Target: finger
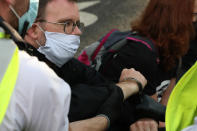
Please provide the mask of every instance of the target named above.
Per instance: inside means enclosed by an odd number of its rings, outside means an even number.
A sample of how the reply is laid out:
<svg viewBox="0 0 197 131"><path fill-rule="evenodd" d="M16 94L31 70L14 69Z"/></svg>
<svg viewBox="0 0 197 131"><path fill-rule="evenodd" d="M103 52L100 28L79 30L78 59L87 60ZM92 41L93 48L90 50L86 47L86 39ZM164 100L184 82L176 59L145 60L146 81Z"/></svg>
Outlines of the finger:
<svg viewBox="0 0 197 131"><path fill-rule="evenodd" d="M143 130L145 131L152 131L149 126L148 127Z"/></svg>
<svg viewBox="0 0 197 131"><path fill-rule="evenodd" d="M151 131L158 131L158 127L154 126L151 128Z"/></svg>
<svg viewBox="0 0 197 131"><path fill-rule="evenodd" d="M122 73L122 74L126 72L127 70L128 69L124 68L121 73Z"/></svg>
<svg viewBox="0 0 197 131"><path fill-rule="evenodd" d="M125 68L124 67L123 71L127 71L129 69Z"/></svg>
<svg viewBox="0 0 197 131"><path fill-rule="evenodd" d="M151 127L151 131L158 131L158 126L157 122L153 121L152 121L150 125Z"/></svg>
<svg viewBox="0 0 197 131"><path fill-rule="evenodd" d="M149 122L144 121L143 126L141 126L143 129L143 131L151 131Z"/></svg>
<svg viewBox="0 0 197 131"><path fill-rule="evenodd" d="M138 129L135 131L145 131L144 128L145 130L144 125L142 121L140 121L136 123L137 127L136 129Z"/></svg>
<svg viewBox="0 0 197 131"><path fill-rule="evenodd" d="M130 127L130 131L137 131L137 129L136 124L132 124Z"/></svg>

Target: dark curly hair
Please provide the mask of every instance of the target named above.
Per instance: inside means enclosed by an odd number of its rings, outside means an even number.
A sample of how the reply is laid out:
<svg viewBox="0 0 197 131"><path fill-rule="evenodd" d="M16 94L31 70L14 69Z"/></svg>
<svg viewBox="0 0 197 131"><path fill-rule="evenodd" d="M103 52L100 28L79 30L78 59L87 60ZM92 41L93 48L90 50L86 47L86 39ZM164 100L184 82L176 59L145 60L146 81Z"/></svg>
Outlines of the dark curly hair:
<svg viewBox="0 0 197 131"><path fill-rule="evenodd" d="M153 40L154 41L160 57L160 61L163 68L167 71L173 68L176 64L176 60L182 57L187 51L189 47L189 43L190 39L194 36L194 28L192 22L192 15L194 7L194 0L150 0L141 17L132 23L132 30L139 32L139 34L147 37Z"/></svg>

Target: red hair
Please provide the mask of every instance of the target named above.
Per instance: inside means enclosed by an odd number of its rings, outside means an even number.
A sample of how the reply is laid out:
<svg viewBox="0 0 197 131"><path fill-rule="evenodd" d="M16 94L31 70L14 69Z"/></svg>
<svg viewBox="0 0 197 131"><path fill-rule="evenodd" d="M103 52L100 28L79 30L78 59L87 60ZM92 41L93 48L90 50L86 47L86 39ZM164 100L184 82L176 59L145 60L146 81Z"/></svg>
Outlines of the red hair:
<svg viewBox="0 0 197 131"><path fill-rule="evenodd" d="M182 57L187 51L189 47L189 42L192 35L193 38L194 32L194 28L192 22L192 15L194 7L194 0L150 0L142 15L132 26L132 30L139 32L139 34L147 37L153 40L154 41L159 54L162 67L166 70L169 70L173 68L176 64L176 60Z"/></svg>

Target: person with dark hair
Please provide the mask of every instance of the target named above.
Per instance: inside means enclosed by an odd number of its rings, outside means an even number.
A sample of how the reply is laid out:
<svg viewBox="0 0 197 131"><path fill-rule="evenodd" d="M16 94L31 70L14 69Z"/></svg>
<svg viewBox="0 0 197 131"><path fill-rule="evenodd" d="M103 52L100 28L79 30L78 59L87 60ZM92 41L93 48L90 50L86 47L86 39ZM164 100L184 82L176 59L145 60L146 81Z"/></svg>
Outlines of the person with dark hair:
<svg viewBox="0 0 197 131"><path fill-rule="evenodd" d="M127 69L123 71L122 82L115 84L111 83L108 87L114 87L107 98L102 104L102 108L97 111L97 116L90 116L93 117L86 120L77 121L73 123L69 123L68 118L68 114L70 103L70 99L71 93L69 85L55 74L45 63L38 61L35 57L31 57L23 51L19 51L17 45L21 48L26 45L22 38L19 35L9 24L10 24L22 34L24 34L36 17L38 8L38 0L0 0L0 66L1 64L0 73L0 130L3 131L65 131L69 130L76 131L84 130L89 131L95 130L96 131L101 131L107 129L109 122L108 118L116 120L124 99L139 91L137 81L138 79L142 84L142 88L146 85L146 79L141 74L133 69ZM136 79L136 81L126 80L127 77L131 77Z"/></svg>

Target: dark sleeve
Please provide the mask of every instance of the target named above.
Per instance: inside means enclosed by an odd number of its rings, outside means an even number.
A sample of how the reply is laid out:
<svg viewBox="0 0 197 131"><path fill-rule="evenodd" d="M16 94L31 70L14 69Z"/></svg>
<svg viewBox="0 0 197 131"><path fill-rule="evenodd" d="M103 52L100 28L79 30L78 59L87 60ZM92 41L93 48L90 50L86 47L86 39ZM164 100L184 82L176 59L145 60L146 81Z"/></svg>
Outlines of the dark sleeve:
<svg viewBox="0 0 197 131"><path fill-rule="evenodd" d="M118 88L120 90L118 90L122 95L122 90L117 86L114 84L108 84L92 85L82 84L78 84L74 86L73 85L71 94L72 92L70 107L69 115L68 115L70 123L71 122L81 120L89 118L96 116L99 109L107 99L108 99L112 92Z"/></svg>
<svg viewBox="0 0 197 131"><path fill-rule="evenodd" d="M95 85L97 84L104 83L108 82L102 75L92 68L91 68L80 62L76 59L73 58L64 65L61 67L60 72L60 77L62 78L72 86L76 84L82 83L85 84Z"/></svg>
<svg viewBox="0 0 197 131"><path fill-rule="evenodd" d="M103 75L109 79L116 82L118 81L122 70L125 68L134 68L138 71L139 71L145 76L148 81L148 83L144 90L145 92L146 93L150 95L154 94L156 91L155 87L159 84L157 81L156 76L158 68L157 63L157 57L156 52L151 51L151 50L144 45L140 43L136 42L129 42L124 46L116 53L107 53L104 57L102 63L102 65L99 71Z"/></svg>

